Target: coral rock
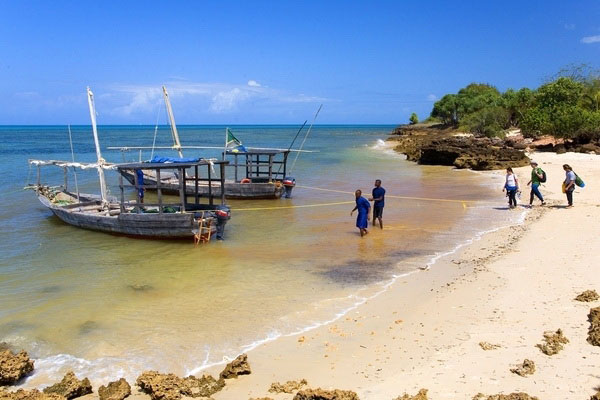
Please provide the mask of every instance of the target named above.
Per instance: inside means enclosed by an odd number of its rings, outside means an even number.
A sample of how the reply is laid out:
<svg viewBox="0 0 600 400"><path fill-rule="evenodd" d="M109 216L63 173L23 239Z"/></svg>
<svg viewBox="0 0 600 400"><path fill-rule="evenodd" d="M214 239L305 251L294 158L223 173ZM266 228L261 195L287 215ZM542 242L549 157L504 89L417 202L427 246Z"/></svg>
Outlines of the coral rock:
<svg viewBox="0 0 600 400"><path fill-rule="evenodd" d="M564 348L563 344L570 342L564 335L561 329L559 329L555 332L549 331L543 333L545 343L536 345L543 353L550 356L556 354Z"/></svg>
<svg viewBox="0 0 600 400"><path fill-rule="evenodd" d="M507 395L501 394L491 395L487 396L480 393L473 397L473 400L540 400L536 397L532 396L522 392L512 393Z"/></svg>
<svg viewBox="0 0 600 400"><path fill-rule="evenodd" d="M220 378L225 379L237 378L240 375L246 375L251 373L250 365L247 360L247 354L242 354L234 360L226 365L225 369L220 373Z"/></svg>
<svg viewBox="0 0 600 400"><path fill-rule="evenodd" d="M136 383L144 392L150 395L153 400L176 400L181 399L182 395L190 397L209 397L213 394L221 390L225 385L224 380L222 379L217 380L211 376L205 375L200 378L192 376L185 378L181 378L173 374L161 374L155 371L146 371L136 379Z"/></svg>
<svg viewBox="0 0 600 400"><path fill-rule="evenodd" d="M591 344L596 346L600 346L600 306L595 308L591 308L588 316L588 320L590 323L590 328L589 328L587 341Z"/></svg>
<svg viewBox="0 0 600 400"><path fill-rule="evenodd" d="M33 371L34 367L34 363L28 356L27 352L23 351L16 354L7 348L4 350L0 351L0 385L13 384L15 383L25 376ZM2 347L8 347L7 345Z"/></svg>
<svg viewBox="0 0 600 400"><path fill-rule="evenodd" d="M72 371L69 371L60 382L44 389L43 392L47 394L59 394L67 399L71 399L92 393L92 387L88 378L84 378L83 380L79 380Z"/></svg>
<svg viewBox="0 0 600 400"><path fill-rule="evenodd" d="M511 372L524 377L528 375L531 375L536 371L535 364L532 360L526 359L525 359L522 364L517 365L517 367L515 368L510 369Z"/></svg>
<svg viewBox="0 0 600 400"><path fill-rule="evenodd" d="M100 400L123 400L131 394L131 387L127 381L123 377L117 381L111 382L106 386L101 386L98 390Z"/></svg>
<svg viewBox="0 0 600 400"><path fill-rule="evenodd" d="M287 381L284 385L278 382L272 383L268 391L271 393L286 393L290 394L300 389L308 384L306 380L304 379L298 381Z"/></svg>
<svg viewBox="0 0 600 400"><path fill-rule="evenodd" d="M587 290L579 294L575 299L576 301L587 302L591 302L600 299L600 297L596 291L594 290Z"/></svg>
<svg viewBox="0 0 600 400"><path fill-rule="evenodd" d="M0 400L66 400L65 397L58 394L47 394L39 391L35 389L33 390L26 390L20 389L14 392L3 391L0 387Z"/></svg>
<svg viewBox="0 0 600 400"><path fill-rule="evenodd" d="M428 390L426 389L420 389L418 393L416 395L412 396L406 393L402 396L398 397L393 400L428 400L427 394Z"/></svg>
<svg viewBox="0 0 600 400"><path fill-rule="evenodd" d="M318 388L316 389L307 389L299 391L294 397L293 400L359 400L358 396L355 392L351 391L337 390L339 389L331 390L325 390Z"/></svg>

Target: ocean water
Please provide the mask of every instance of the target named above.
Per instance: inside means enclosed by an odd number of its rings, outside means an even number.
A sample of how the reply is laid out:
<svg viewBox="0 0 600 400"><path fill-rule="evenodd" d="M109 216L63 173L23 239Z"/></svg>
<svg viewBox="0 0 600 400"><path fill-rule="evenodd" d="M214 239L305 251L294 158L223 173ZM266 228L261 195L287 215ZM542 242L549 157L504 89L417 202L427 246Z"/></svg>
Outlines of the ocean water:
<svg viewBox="0 0 600 400"><path fill-rule="evenodd" d="M300 154L292 174L298 181L291 200L227 201L233 210L224 241L194 248L193 240L165 241L136 239L77 229L61 222L39 203L33 192L21 188L37 178L26 162L30 158L71 160L67 126L0 126L0 188L2 192L0 247L0 340L27 350L36 360L36 371L24 385L37 388L61 377L68 368L99 383L123 376L133 380L142 370L153 369L181 374L196 373L211 365L222 363L266 341L302 332L334 320L387 288L399 277L420 271L423 266L435 267L435 261L491 229L518 222L522 213L507 211L501 191L502 177L442 167L420 166L407 161L383 143L393 126L315 126L304 148L316 152ZM139 126L99 126L104 159L115 162L150 158L150 153L108 151L107 146L150 146L156 137L156 146L171 145L168 127ZM370 234L361 239L351 214L354 190L360 188L368 195L375 179L381 179L387 192L383 231L373 227ZM247 146L288 147L299 126L231 126L233 132ZM183 145L222 146L225 126L183 126L178 128ZM94 161L95 153L90 126L74 126L72 132L75 160ZM80 191L98 193L96 171L80 171L77 175ZM42 182L62 184L62 170L43 169ZM185 150L185 155L218 156L218 151ZM110 188L116 194L117 174L108 172ZM174 155L168 151L155 151L159 154Z"/></svg>

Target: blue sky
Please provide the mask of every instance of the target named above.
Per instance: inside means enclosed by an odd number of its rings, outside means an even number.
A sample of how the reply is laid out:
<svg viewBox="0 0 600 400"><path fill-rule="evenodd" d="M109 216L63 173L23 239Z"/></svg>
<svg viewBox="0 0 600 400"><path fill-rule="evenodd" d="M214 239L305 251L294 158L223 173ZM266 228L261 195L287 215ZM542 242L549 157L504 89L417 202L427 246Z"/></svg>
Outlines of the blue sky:
<svg viewBox="0 0 600 400"><path fill-rule="evenodd" d="M301 123L312 117L320 103L324 104L318 123L404 123L413 110L421 117L428 116L434 100L471 82L488 82L503 90L507 88L534 87L570 63L588 63L600 69L600 1L412 1L191 1L187 2L119 1L0 1L0 124L89 124L85 91L88 84L95 93L99 124L152 124L166 122L159 86L165 83L170 92L177 124Z"/></svg>

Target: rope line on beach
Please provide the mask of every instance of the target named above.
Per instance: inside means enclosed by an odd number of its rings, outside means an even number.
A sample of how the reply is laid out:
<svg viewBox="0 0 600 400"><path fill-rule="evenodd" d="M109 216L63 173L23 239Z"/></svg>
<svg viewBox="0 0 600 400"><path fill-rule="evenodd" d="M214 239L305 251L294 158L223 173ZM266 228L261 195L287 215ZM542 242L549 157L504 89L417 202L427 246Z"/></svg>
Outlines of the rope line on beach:
<svg viewBox="0 0 600 400"><path fill-rule="evenodd" d="M472 200L450 199L430 198L418 197L404 196L390 195L386 194L385 197L390 198L410 200L431 201L447 202L462 203L491 203L495 204L495 202L486 201L480 200ZM344 191L340 190L323 188L307 186L299 185L295 186L307 189L326 191L339 193L350 194L354 195L354 192Z"/></svg>
<svg viewBox="0 0 600 400"><path fill-rule="evenodd" d="M354 204L356 201L345 201L343 202L319 203L314 204L302 205L283 206L269 207L264 207L244 208L230 209L233 211L252 211L275 210L282 209L303 208L316 207L327 206L347 204Z"/></svg>

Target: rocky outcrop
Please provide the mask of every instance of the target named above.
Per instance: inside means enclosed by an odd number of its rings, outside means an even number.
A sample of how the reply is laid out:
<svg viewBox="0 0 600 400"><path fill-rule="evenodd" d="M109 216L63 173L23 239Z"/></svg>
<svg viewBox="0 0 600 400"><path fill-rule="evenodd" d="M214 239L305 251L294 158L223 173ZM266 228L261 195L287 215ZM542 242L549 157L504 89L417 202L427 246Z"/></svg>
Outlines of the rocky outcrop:
<svg viewBox="0 0 600 400"><path fill-rule="evenodd" d="M249 364L247 360L247 354L242 354L234 360L226 365L224 369L220 374L220 379L227 379L236 378L240 375L246 375L251 374L251 369Z"/></svg>
<svg viewBox="0 0 600 400"><path fill-rule="evenodd" d="M544 332L543 337L545 343L535 345L545 354L551 356L556 354L564 348L564 344L570 343L569 341L564 335L561 329L559 329L555 332L549 331Z"/></svg>
<svg viewBox="0 0 600 400"><path fill-rule="evenodd" d="M106 386L101 386L98 390L100 400L123 400L131 394L131 387L127 381L123 377L117 381L111 382Z"/></svg>
<svg viewBox="0 0 600 400"><path fill-rule="evenodd" d="M293 400L359 400L358 396L355 392L336 389L332 390L324 390L320 388L315 389L307 389L299 391L294 397Z"/></svg>
<svg viewBox="0 0 600 400"><path fill-rule="evenodd" d="M47 394L39 391L35 389L31 390L26 390L20 389L14 392L5 391L0 387L0 400L67 400L63 396L56 394Z"/></svg>
<svg viewBox="0 0 600 400"><path fill-rule="evenodd" d="M474 396L472 400L540 400L536 397L532 396L522 392L512 393L507 395L503 394L489 395L487 396L481 393Z"/></svg>
<svg viewBox="0 0 600 400"><path fill-rule="evenodd" d="M511 372L523 377L534 374L536 369L535 364L532 360L526 359L524 359L523 363L519 364L514 368L510 369Z"/></svg>
<svg viewBox="0 0 600 400"><path fill-rule="evenodd" d="M0 352L0 385L7 385L16 383L25 376L33 371L34 367L34 363L25 351L21 351L15 355L4 343L3 348Z"/></svg>
<svg viewBox="0 0 600 400"><path fill-rule="evenodd" d="M585 302L592 302L597 300L600 299L600 297L596 291L594 290L586 290L578 295L575 299L576 301Z"/></svg>
<svg viewBox="0 0 600 400"><path fill-rule="evenodd" d="M217 380L209 375L204 375L200 378L190 376L186 378L182 378L172 374L161 374L155 371L146 371L137 378L136 383L142 391L150 395L153 400L179 400L182 396L193 397L209 397L213 394L223 389L225 383L223 379Z"/></svg>
<svg viewBox="0 0 600 400"><path fill-rule="evenodd" d="M92 387L88 378L84 378L83 380L79 380L72 371L68 371L61 381L49 387L47 387L42 391L46 394L57 394L66 398L67 399L71 399L83 396L92 393Z"/></svg>
<svg viewBox="0 0 600 400"><path fill-rule="evenodd" d="M590 312L588 315L588 320L590 323L590 328L589 328L587 341L591 344L596 346L600 346L600 307L590 308Z"/></svg>
<svg viewBox="0 0 600 400"><path fill-rule="evenodd" d="M402 396L398 397L393 400L428 400L428 398L427 394L428 390L426 389L420 389L418 393L416 395L412 396L406 393Z"/></svg>
<svg viewBox="0 0 600 400"><path fill-rule="evenodd" d="M303 379L299 381L288 381L283 384L276 382L272 383L268 391L271 393L286 393L290 394L300 389L304 386L308 385L307 380Z"/></svg>
<svg viewBox="0 0 600 400"><path fill-rule="evenodd" d="M475 170L485 170L504 169L508 167L519 167L529 164L529 159L522 150L515 148L513 144L498 138L476 137L471 135L459 134L446 130L433 127L401 127L395 131L390 139L395 145L395 150L406 155L408 160L417 162L424 165L439 165L452 166L462 169L467 168Z"/></svg>

